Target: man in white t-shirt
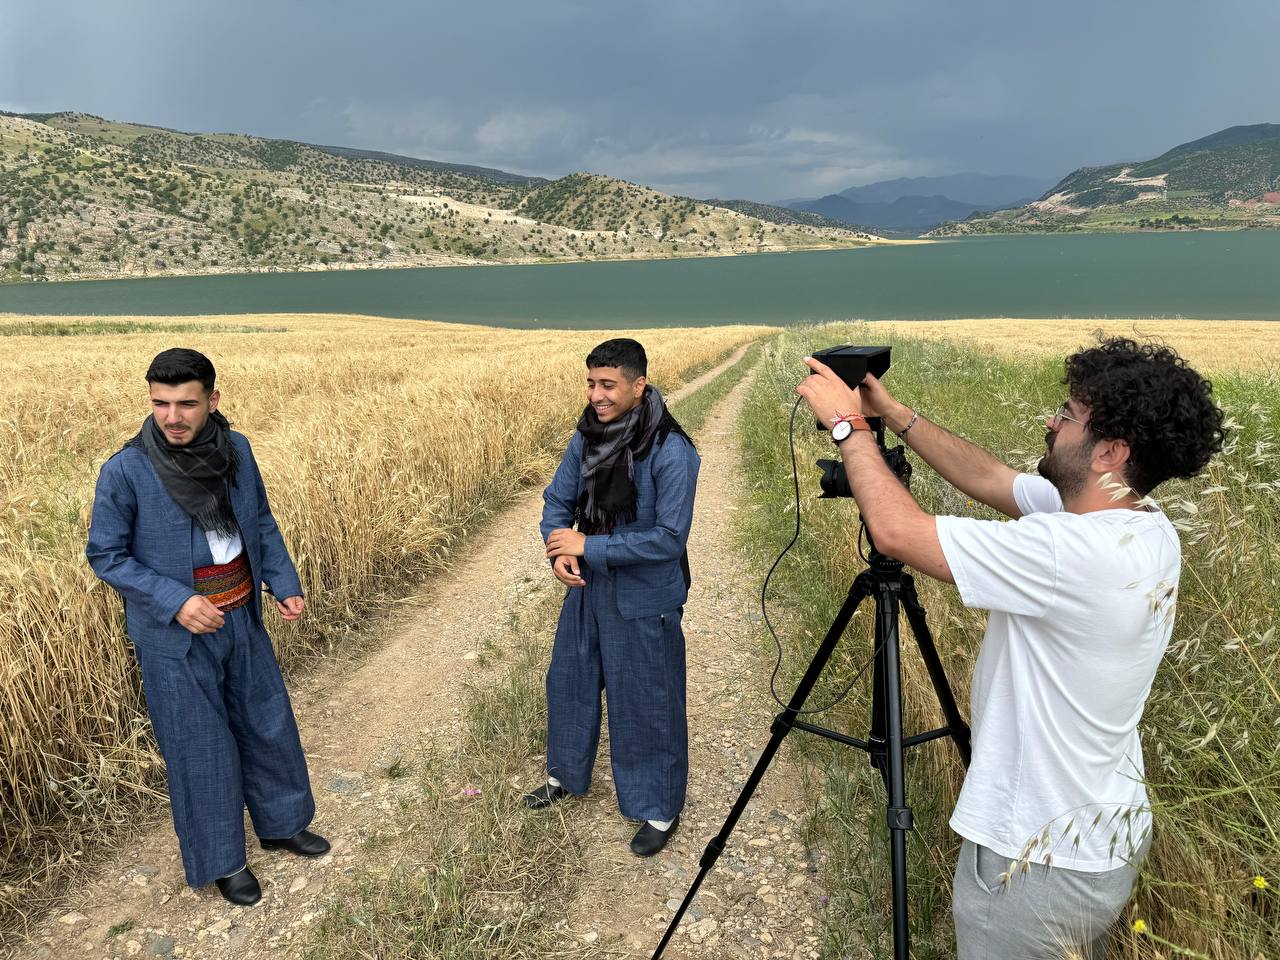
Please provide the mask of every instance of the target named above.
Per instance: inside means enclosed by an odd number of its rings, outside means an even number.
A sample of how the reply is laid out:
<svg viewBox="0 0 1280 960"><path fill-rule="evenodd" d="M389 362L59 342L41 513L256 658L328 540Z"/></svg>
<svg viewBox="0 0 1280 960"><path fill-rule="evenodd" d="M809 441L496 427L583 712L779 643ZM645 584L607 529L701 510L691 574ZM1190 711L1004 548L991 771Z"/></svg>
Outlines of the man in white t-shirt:
<svg viewBox="0 0 1280 960"><path fill-rule="evenodd" d="M964 839L955 877L953 906L959 958L1103 958L1110 927L1127 901L1152 832L1137 725L1172 629L1181 558L1176 530L1147 496L1161 481L1198 474L1223 443L1222 413L1213 402L1211 385L1168 348L1115 337L1066 358L1067 399L1050 419L1038 476L1021 474L897 401L870 374L856 392L816 359L799 391L826 425L848 420L855 428L838 445L860 513L878 549L935 578L956 584L964 605L991 611L971 686L972 759L950 826ZM1014 519L1010 522L927 515L885 465L863 416L880 416L912 450L959 490Z"/></svg>

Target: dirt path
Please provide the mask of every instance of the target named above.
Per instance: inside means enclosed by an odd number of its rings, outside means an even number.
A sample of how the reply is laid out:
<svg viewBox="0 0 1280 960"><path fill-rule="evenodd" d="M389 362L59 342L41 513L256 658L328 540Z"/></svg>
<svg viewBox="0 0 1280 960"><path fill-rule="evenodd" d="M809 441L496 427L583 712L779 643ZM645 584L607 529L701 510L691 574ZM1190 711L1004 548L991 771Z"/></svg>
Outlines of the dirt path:
<svg viewBox="0 0 1280 960"><path fill-rule="evenodd" d="M297 956L307 927L320 917L327 898L359 864L360 842L386 820L394 802L393 782L379 774L425 739L447 737L461 725L462 684L478 672L485 645L500 641L516 609L539 600L549 586L537 525L542 507L540 489L521 496L473 539L449 572L427 583L380 626L376 650L359 664L329 663L292 688L318 806L314 827L333 841L333 852L313 863L251 849L249 859L265 890L262 902L250 910L230 908L212 887L192 892L183 882L177 847L167 818L116 854L12 954L18 960L37 958L163 956L260 959ZM713 412L700 436L703 465L690 550L696 585L684 618L688 640L691 773L689 801L679 833L666 852L650 861L636 860L625 847L634 827L616 813L604 747L595 788L579 806L590 844L588 879L573 916L574 935L618 946L623 954L648 955L697 868L697 855L721 822L765 739L771 710L763 690L751 616L756 585L741 580L743 565L731 546L738 456L734 426L746 389L745 380ZM667 956L816 957L817 889L798 837L803 802L782 770L772 771ZM690 392L742 357L746 348L674 396Z"/></svg>

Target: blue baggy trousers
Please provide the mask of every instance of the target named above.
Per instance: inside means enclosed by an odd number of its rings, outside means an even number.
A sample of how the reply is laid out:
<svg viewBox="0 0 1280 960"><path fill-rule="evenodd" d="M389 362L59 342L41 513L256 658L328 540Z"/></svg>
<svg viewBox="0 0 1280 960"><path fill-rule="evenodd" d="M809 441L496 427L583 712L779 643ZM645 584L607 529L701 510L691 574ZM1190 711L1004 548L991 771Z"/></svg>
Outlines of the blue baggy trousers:
<svg viewBox="0 0 1280 960"><path fill-rule="evenodd" d="M585 794L589 788L599 740L602 689L607 703L612 768L621 814L632 820L670 820L683 810L688 776L685 646L681 625L683 607L658 616L624 619L617 608L614 577L606 573L583 572L588 586L568 589L560 615L547 680L548 725L547 772L573 794Z"/></svg>
<svg viewBox="0 0 1280 960"><path fill-rule="evenodd" d="M187 883L196 888L238 870L246 861L243 813L247 805L257 836L274 839L292 836L310 824L315 809L305 759L289 699L270 640L248 605L226 613L224 626L214 633L194 635L188 656L178 659L138 652L147 708L166 765L174 826L179 842Z"/></svg>

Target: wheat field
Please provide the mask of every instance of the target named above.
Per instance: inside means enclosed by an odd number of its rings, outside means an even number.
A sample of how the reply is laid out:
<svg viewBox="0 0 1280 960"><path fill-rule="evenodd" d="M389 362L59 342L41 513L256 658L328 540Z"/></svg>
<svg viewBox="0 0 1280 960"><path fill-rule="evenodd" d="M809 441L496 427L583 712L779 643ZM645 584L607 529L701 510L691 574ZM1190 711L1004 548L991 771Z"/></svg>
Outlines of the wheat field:
<svg viewBox="0 0 1280 960"><path fill-rule="evenodd" d="M465 532L512 494L549 474L583 405L584 356L595 343L620 332L519 331L371 318L290 315L174 318L0 318L0 627L0 928L17 921L55 880L73 870L95 841L116 831L160 785L160 762L150 735L119 601L89 570L83 554L94 482L100 465L134 433L149 410L144 371L157 351L185 345L209 354L217 369L222 411L253 442L273 507L309 595L309 615L287 626L271 611L268 625L285 669L355 640L353 628L440 564ZM741 344L772 332L764 328L718 327L632 332L650 352L650 378L661 390L673 389Z"/></svg>

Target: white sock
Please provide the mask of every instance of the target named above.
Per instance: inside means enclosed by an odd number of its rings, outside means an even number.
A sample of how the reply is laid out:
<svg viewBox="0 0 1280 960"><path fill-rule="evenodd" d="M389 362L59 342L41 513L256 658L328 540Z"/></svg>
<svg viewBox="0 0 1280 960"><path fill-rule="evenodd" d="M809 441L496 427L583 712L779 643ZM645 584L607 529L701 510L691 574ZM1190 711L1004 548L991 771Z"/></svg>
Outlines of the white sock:
<svg viewBox="0 0 1280 960"><path fill-rule="evenodd" d="M659 830L666 833L674 822L674 817L673 819L664 821L649 819L647 823Z"/></svg>
<svg viewBox="0 0 1280 960"><path fill-rule="evenodd" d="M245 869L248 864L246 864L228 874L227 874L219 879L226 879L234 876Z"/></svg>
<svg viewBox="0 0 1280 960"><path fill-rule="evenodd" d="M561 788L562 784L554 777L548 775L547 781L550 787L555 788Z"/></svg>

